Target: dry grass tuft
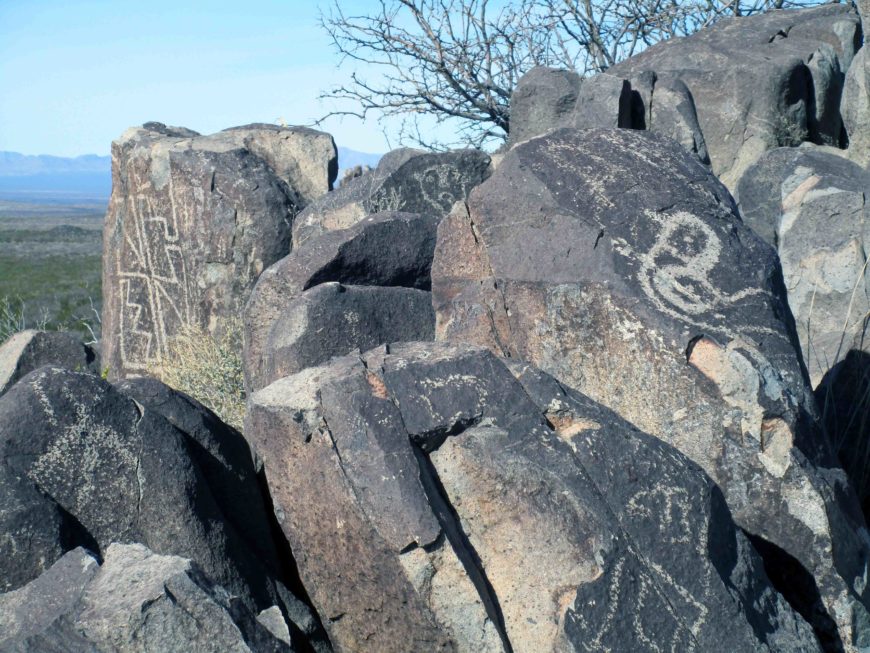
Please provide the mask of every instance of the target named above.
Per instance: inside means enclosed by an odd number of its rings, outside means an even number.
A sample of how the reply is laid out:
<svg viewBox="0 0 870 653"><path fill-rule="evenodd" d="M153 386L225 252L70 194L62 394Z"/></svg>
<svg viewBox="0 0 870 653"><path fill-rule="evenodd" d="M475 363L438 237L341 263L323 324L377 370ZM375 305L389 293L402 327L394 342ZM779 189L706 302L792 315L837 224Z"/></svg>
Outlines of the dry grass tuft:
<svg viewBox="0 0 870 653"><path fill-rule="evenodd" d="M245 398L242 359L242 319L234 319L225 324L223 337L217 338L198 326L185 326L179 335L174 338L167 355L149 370L153 376L173 388L191 396L216 413L221 420L237 429L242 430L245 411Z"/></svg>

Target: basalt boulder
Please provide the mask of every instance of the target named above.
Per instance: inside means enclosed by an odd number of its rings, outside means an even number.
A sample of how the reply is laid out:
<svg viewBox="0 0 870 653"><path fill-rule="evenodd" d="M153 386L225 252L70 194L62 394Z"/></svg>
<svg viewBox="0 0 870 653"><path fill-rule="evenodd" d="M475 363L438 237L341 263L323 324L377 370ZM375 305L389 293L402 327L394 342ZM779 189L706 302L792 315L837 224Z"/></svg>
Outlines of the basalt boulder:
<svg viewBox="0 0 870 653"><path fill-rule="evenodd" d="M449 211L454 202L465 199L469 191L485 179L489 173L490 157L480 150L460 150L441 153L434 153L408 149L401 149L389 153L382 158L375 170L362 176L350 179L338 189L319 198L300 213L293 225L293 247L299 247L313 237L328 231L350 228L368 215L385 211L415 213L441 218Z"/></svg>
<svg viewBox="0 0 870 653"><path fill-rule="evenodd" d="M743 18L726 18L690 36L661 42L608 69L608 74L631 80L648 71L683 83L691 97L713 170L726 186L733 189L745 170L765 151L776 147L798 145L802 140L841 147L842 123L839 110L845 75L861 43L861 24L857 13L850 5L827 5L808 9L774 11ZM650 103L654 114L657 101L653 90Z"/></svg>
<svg viewBox="0 0 870 653"><path fill-rule="evenodd" d="M718 650L726 640L729 651L820 651L811 629L770 585L759 556L732 521L720 491L697 466L666 444L637 430L608 410L532 368L512 366L482 348L440 343L409 343L381 347L361 356L340 358L273 383L251 397L245 431L263 457L272 497L282 526L296 554L301 575L338 651L514 651L518 653L557 650Z"/></svg>
<svg viewBox="0 0 870 653"><path fill-rule="evenodd" d="M281 560L268 521L259 522L266 511L252 472L251 453L239 434L197 420L212 417L164 387L130 386L125 390L146 400L142 404L97 377L46 366L26 376L0 398L0 580L3 592L17 589L36 578L65 553L81 545L101 557L112 543L141 543L158 554L180 556L197 562L209 579L233 594L254 614L278 605L284 615L296 610L299 602L286 587L293 584L292 574L282 567L291 560ZM191 436L182 432L159 413L175 414L175 422L190 429ZM297 638L303 636L297 626L289 625Z"/></svg>
<svg viewBox="0 0 870 653"><path fill-rule="evenodd" d="M252 389L259 389L281 378L323 363L336 356L343 356L355 350L366 351L380 344L406 340L434 340L435 319L429 292L412 288L344 285L336 282L328 282L307 290L290 302L272 327L264 351L264 376L252 375L250 380Z"/></svg>
<svg viewBox="0 0 870 653"><path fill-rule="evenodd" d="M705 163L709 163L709 157L698 121L692 96L685 84L672 74L643 71L634 74L630 79L604 73L583 79L576 72L536 66L520 79L511 97L511 120L510 143L514 144L560 127L587 128L620 128L645 129L676 140Z"/></svg>
<svg viewBox="0 0 870 653"><path fill-rule="evenodd" d="M45 365L54 365L75 371L100 374L100 360L97 351L92 347L83 343L80 337L72 333L64 332L26 330L14 334L0 346L0 395L7 390L22 377L34 370Z"/></svg>
<svg viewBox="0 0 870 653"><path fill-rule="evenodd" d="M77 653L131 653L135 651L186 652L190 651L215 652L232 651L256 653L290 652L294 650L290 644L273 636L244 605L224 589L211 583L196 564L184 558L158 555L139 544L122 545L113 544L107 548L102 564L90 553L79 547L67 553L41 575L20 589L0 595L0 650L4 653L22 653L30 651Z"/></svg>
<svg viewBox="0 0 870 653"><path fill-rule="evenodd" d="M366 217L349 228L324 233L310 240L264 272L258 282L244 311L245 335L243 358L247 388L257 387L255 379L266 378L265 363L267 341L275 323L302 292L323 283L334 282L359 286L393 286L429 290L431 283L431 264L434 251L438 221L435 217L399 212L383 212Z"/></svg>
<svg viewBox="0 0 870 653"><path fill-rule="evenodd" d="M870 222L865 198L870 190L870 173L842 156L813 148L778 148L768 152L748 170L738 185L739 206L744 221L778 251L791 310L794 316L803 356L814 388L818 386L824 375L843 359L853 346L864 347L867 317L870 312L870 281L866 253L870 247Z"/></svg>
<svg viewBox="0 0 870 653"><path fill-rule="evenodd" d="M172 338L185 326L199 327L219 337L229 320L239 315L260 272L290 252L292 219L309 199L327 190L335 174L335 150L329 135L261 127L241 128L208 136L149 122L141 128L128 129L112 146L113 186L104 233L103 292L103 358L112 379L144 374L167 354Z"/></svg>
<svg viewBox="0 0 870 653"><path fill-rule="evenodd" d="M504 356L526 360L610 408L645 431L667 441L701 466L720 486L736 522L747 532L768 542L798 561L822 596L816 627L824 631L836 620L834 635L850 646L865 636L866 588L853 580L863 576L869 552L865 527L855 496L825 439L815 425L816 409L801 358L776 252L740 220L732 197L707 168L676 143L649 133L630 130L561 130L516 145L504 158L495 173L441 223L432 274L437 339L478 343Z"/></svg>

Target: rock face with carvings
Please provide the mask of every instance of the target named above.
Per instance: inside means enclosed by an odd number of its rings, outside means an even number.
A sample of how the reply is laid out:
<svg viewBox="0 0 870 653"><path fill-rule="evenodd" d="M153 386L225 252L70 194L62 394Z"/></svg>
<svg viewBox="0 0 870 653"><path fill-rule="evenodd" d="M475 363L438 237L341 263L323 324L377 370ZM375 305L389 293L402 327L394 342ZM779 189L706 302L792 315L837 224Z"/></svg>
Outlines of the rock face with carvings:
<svg viewBox="0 0 870 653"><path fill-rule="evenodd" d="M723 19L691 36L664 41L586 81L572 72L535 69L521 79L511 98L511 141L515 143L557 127L595 128L615 126L650 130L678 141L711 167L725 185L732 190L746 169L766 150L807 141L841 147L843 119L855 134L856 152L868 149L860 144L867 94L862 81L863 59L856 59L857 69L849 67L861 43L861 25L857 12L848 5L829 5L797 11L773 11L745 18ZM846 70L851 79L843 107L841 121L840 106Z"/></svg>
<svg viewBox="0 0 870 653"><path fill-rule="evenodd" d="M347 332L343 330L324 332L325 339L320 341L316 330L323 325L308 322L313 329L288 329L291 323L302 325L310 300L299 299L302 294L324 283L335 282L348 285L406 288L428 291L431 285L430 275L438 221L435 217L401 212L380 212L367 217L344 229L326 232L307 241L262 274L245 309L244 369L248 389L259 389L276 378L269 370L274 364L271 350L295 343L294 372L302 360L323 362L323 353L344 354L356 347L365 350L386 340L380 340L389 333L406 335L392 339L420 339L432 329L431 310L425 309L403 316L400 324L385 330ZM408 293L392 292L393 304L406 300L419 305L423 298L410 299ZM371 323L365 315L376 316L366 310L356 320ZM368 292L366 303L372 309L378 309ZM340 341L349 345L344 351L337 351L335 347ZM272 332L279 321L283 321L273 336ZM360 297L360 291L354 291L354 296ZM291 369L279 364L278 369ZM304 330L307 336L299 340Z"/></svg>
<svg viewBox="0 0 870 653"><path fill-rule="evenodd" d="M870 186L870 173L841 155L812 148L782 148L767 152L757 163L748 169L738 186L740 212L745 222L779 252L791 312L794 316L803 356L813 387L853 348L866 349L865 334L870 306L870 272L867 268L866 253L870 247L870 224L866 199Z"/></svg>
<svg viewBox="0 0 870 653"><path fill-rule="evenodd" d="M293 558L280 539L273 538L271 513L260 490L251 451L243 438L200 405L153 380L136 380L117 388L97 377L48 366L27 375L0 398L0 561L0 591L7 592L24 587L77 545L99 554L115 543L141 544L158 554L192 559L212 583L218 584L255 615L277 606L281 613L299 619L286 625L296 638L318 639L317 620L289 588L295 582L287 569Z"/></svg>
<svg viewBox="0 0 870 653"><path fill-rule="evenodd" d="M399 212L416 213L438 218L443 217L456 201L464 200L470 190L484 180L489 173L490 157L480 150L464 150L441 153L430 153L409 149L398 149L385 155L374 170L362 176L350 179L334 191L325 195L307 207L294 222L293 241L295 246L300 246L313 237L329 231L349 228L367 216L379 212Z"/></svg>
<svg viewBox="0 0 870 653"><path fill-rule="evenodd" d="M328 191L337 171L335 149L330 136L309 130L285 130L267 126L249 126L202 137L188 130L152 123L127 131L113 146L113 189L104 231L103 294L104 363L113 379L144 373L167 352L167 346L183 325L193 325L219 335L228 319L239 315L261 271L290 252L292 221L297 212L318 195Z"/></svg>
<svg viewBox="0 0 870 653"><path fill-rule="evenodd" d="M518 144L505 156L495 173L440 224L432 276L437 338L481 344L504 356L528 361L611 408L642 429L670 443L694 460L719 484L738 525L793 557L818 586L820 601L810 608L817 628L850 643L865 614L865 587L852 581L862 576L869 551L855 496L813 420L816 408L802 366L776 252L741 222L730 194L703 165L674 142L636 130L562 130Z"/></svg>
<svg viewBox="0 0 870 653"><path fill-rule="evenodd" d="M725 640L730 651L820 651L811 629L771 587L757 554L733 522L720 492L700 469L666 444L635 429L608 410L526 364L511 364L478 347L412 342L379 348L360 356L344 357L280 380L252 395L246 430L263 457L272 498L299 565L299 571L337 651L514 651L518 653L563 650L652 651L656 642L672 650L718 650Z"/></svg>

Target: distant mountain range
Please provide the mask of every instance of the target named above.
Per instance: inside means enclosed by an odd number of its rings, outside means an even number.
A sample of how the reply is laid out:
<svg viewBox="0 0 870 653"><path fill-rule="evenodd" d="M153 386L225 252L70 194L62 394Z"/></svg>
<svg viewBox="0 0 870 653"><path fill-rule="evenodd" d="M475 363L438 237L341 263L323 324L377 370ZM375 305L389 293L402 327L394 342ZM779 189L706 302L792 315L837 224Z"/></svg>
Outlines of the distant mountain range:
<svg viewBox="0 0 870 653"><path fill-rule="evenodd" d="M111 157L90 154L71 158L46 155L24 155L16 152L0 151L0 199L25 202L56 203L108 200L111 190ZM376 166L382 155L360 152L339 146L339 181L345 169L360 165Z"/></svg>

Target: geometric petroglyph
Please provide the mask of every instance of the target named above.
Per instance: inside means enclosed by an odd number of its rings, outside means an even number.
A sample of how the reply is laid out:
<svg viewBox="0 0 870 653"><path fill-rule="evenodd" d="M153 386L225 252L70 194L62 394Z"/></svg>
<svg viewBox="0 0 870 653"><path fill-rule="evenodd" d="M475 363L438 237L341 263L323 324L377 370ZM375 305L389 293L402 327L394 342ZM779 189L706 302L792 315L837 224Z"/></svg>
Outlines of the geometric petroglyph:
<svg viewBox="0 0 870 653"><path fill-rule="evenodd" d="M187 203L176 203L170 174L168 191L169 203L169 216L155 207L153 194L130 195L126 199L128 211L123 230L123 241L115 254L115 267L119 283L119 320L118 343L122 369L129 371L144 371L154 362L166 354L168 341L180 324L191 324L191 301L185 257L179 242L179 227L188 222L185 209ZM137 180L130 187L149 187L141 180Z"/></svg>

